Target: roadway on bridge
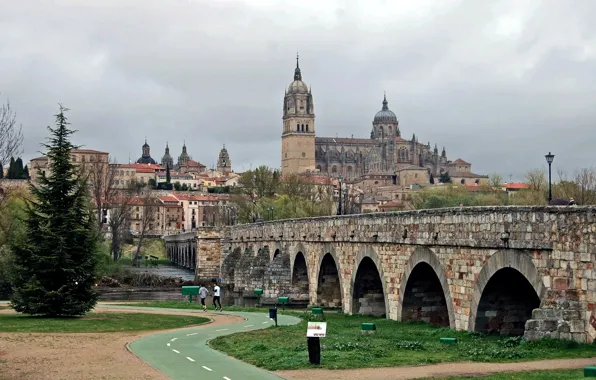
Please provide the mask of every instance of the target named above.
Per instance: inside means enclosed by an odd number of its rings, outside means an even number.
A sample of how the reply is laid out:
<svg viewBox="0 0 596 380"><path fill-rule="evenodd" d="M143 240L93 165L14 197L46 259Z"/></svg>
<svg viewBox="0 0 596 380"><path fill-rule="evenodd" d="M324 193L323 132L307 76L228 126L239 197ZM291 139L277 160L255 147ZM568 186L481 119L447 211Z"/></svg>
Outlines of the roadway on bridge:
<svg viewBox="0 0 596 380"><path fill-rule="evenodd" d="M212 349L207 345L208 341L220 336L266 328L275 324L266 313L232 312L224 312L220 314L240 316L246 320L237 323L213 326L207 325L198 327L158 333L141 338L128 344L129 349L139 357L174 380L278 380L282 377L230 357L223 353ZM189 310L177 309L147 308L101 304L101 308L119 308L126 309L189 312ZM301 319L285 315L278 315L278 325L289 325L298 323ZM204 313L207 317L213 313Z"/></svg>

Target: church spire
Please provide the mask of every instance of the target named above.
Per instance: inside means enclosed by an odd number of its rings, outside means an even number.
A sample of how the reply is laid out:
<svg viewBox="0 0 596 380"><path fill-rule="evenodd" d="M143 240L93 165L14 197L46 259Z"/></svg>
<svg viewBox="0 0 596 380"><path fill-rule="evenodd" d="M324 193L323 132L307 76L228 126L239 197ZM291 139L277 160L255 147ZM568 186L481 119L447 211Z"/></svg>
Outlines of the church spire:
<svg viewBox="0 0 596 380"><path fill-rule="evenodd" d="M386 97L386 92L384 92L384 99L382 103L383 105L382 110L384 111L388 110L388 103Z"/></svg>
<svg viewBox="0 0 596 380"><path fill-rule="evenodd" d="M297 52L296 61L296 67L294 76L294 80L302 80L301 71L299 67L299 55Z"/></svg>

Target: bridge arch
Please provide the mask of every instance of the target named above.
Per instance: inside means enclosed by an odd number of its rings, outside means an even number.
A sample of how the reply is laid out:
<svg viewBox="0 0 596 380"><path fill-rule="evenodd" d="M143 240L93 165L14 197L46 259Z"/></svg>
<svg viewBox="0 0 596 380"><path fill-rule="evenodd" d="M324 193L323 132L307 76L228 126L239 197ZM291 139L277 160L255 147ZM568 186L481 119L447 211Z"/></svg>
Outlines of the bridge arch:
<svg viewBox="0 0 596 380"><path fill-rule="evenodd" d="M389 315L389 308L385 277L384 277L382 264L375 250L368 246L364 246L359 251L355 259L355 264L350 283L352 299L351 312L355 314Z"/></svg>
<svg viewBox="0 0 596 380"><path fill-rule="evenodd" d="M404 268L400 288L400 292L397 307L397 320L401 321L415 319L423 319L433 323L448 326L455 329L455 316L453 303L444 267L437 256L431 249L424 247L417 247L410 257ZM417 286L421 286L427 289L428 292L435 296L432 306L437 307L430 316L418 316L404 315L404 309L415 303L420 303L421 299L417 301L412 289Z"/></svg>
<svg viewBox="0 0 596 380"><path fill-rule="evenodd" d="M343 281L338 258L334 249L326 245L318 259L317 274L317 304L329 307L339 307L344 305L344 296Z"/></svg>
<svg viewBox="0 0 596 380"><path fill-rule="evenodd" d="M499 250L490 256L484 265L476 280L474 294L472 299L468 327L469 331L498 332L502 335L518 335L523 334L525 323L531 316L532 310L540 306L540 300L544 297L546 290L537 269L528 253L511 250ZM513 314L509 319L511 322L503 323L503 310L497 310L504 306L507 312Z"/></svg>

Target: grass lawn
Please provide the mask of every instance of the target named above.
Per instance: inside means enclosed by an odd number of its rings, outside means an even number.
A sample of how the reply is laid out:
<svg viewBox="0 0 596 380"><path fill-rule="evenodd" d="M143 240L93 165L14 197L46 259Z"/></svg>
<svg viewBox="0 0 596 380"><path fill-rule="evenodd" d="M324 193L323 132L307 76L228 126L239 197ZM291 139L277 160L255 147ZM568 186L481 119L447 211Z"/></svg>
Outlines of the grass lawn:
<svg viewBox="0 0 596 380"><path fill-rule="evenodd" d="M185 327L207 323L209 319L200 317L135 313L89 313L83 317L67 318L56 318L34 317L18 314L0 314L0 332L29 332L52 333L95 333L161 330Z"/></svg>
<svg viewBox="0 0 596 380"><path fill-rule="evenodd" d="M439 377L420 379L421 380L465 380L469 379L490 380L566 380L584 379L583 369L576 370L564 370L542 371L520 372L506 372L485 376L455 377Z"/></svg>
<svg viewBox="0 0 596 380"><path fill-rule="evenodd" d="M327 313L326 317L327 323L327 338L321 338L322 354L320 367L334 369L430 364L442 362L472 361L491 362L523 361L556 358L596 357L596 346L556 340L546 340L531 342L526 342L519 338L503 338L436 327L421 323L403 323L379 318ZM277 327L220 337L210 342L213 347L239 359L269 370L309 368L306 335L306 319L297 325ZM377 332L371 335L361 335L359 325L363 322L376 322ZM441 337L458 338L458 345L445 345L438 342Z"/></svg>

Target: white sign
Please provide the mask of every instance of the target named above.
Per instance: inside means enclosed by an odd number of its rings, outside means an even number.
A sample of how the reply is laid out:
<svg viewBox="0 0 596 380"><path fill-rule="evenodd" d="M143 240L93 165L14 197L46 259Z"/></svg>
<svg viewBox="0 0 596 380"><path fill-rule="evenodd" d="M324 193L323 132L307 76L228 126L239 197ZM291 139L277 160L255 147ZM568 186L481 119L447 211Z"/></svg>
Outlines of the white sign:
<svg viewBox="0 0 596 380"><path fill-rule="evenodd" d="M327 323L325 322L308 322L307 331L307 337L326 337L326 333Z"/></svg>

